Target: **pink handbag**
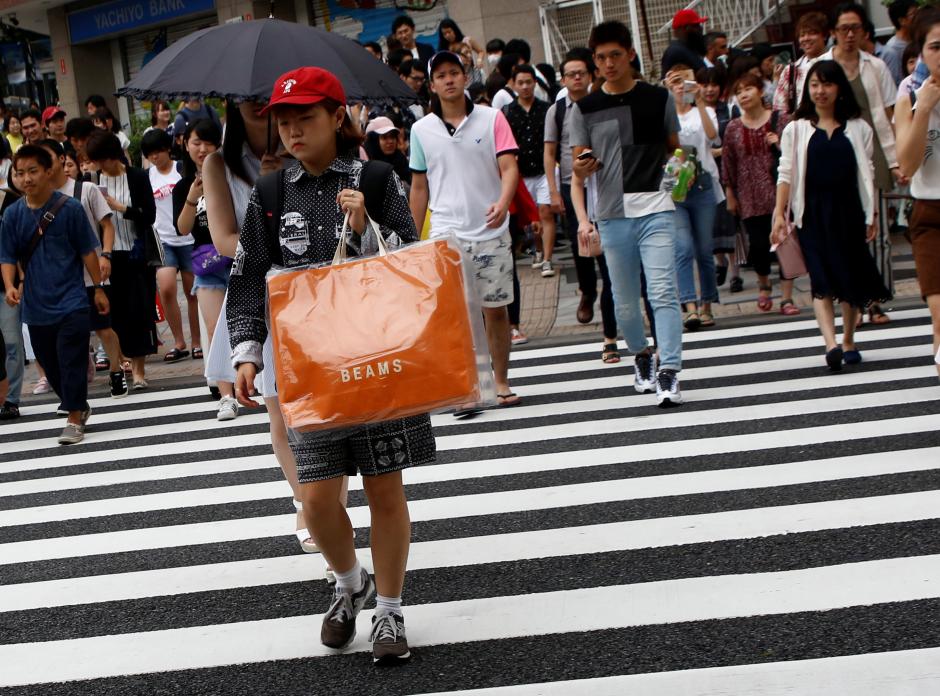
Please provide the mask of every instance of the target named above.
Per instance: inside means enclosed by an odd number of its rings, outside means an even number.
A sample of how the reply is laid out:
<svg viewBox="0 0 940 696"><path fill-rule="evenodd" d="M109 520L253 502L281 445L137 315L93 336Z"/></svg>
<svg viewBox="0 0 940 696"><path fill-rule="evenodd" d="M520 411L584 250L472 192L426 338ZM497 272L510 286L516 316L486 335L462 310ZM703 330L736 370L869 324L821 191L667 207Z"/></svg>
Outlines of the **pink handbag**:
<svg viewBox="0 0 940 696"><path fill-rule="evenodd" d="M790 214L790 202L788 201L785 215L787 222L787 234L780 243L771 246L771 252L775 252L780 266L782 279L790 280L807 275L808 272L796 229ZM794 135L793 144L793 156L790 161L795 163L796 145L796 139Z"/></svg>
<svg viewBox="0 0 940 696"><path fill-rule="evenodd" d="M582 257L596 257L603 254L600 236L595 226L590 231L585 233L580 231L578 233L578 254Z"/></svg>

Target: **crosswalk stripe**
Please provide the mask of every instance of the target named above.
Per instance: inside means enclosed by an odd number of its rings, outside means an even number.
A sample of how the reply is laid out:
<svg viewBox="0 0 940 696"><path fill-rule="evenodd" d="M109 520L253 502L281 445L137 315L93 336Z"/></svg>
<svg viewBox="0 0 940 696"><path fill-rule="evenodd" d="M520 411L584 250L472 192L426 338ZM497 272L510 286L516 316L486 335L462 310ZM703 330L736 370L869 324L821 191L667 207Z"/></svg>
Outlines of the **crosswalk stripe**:
<svg viewBox="0 0 940 696"><path fill-rule="evenodd" d="M671 672L648 673L489 688L441 692L422 692L412 696L587 696L711 696L888 696L929 696L935 682L940 678L940 647L924 649L834 657L830 658L694 669Z"/></svg>
<svg viewBox="0 0 940 696"><path fill-rule="evenodd" d="M561 528L475 537L462 537L457 545L452 539L412 543L409 554L409 571L571 555L709 542L930 519L940 517L940 491L924 492L841 500L714 513ZM258 585L294 582L323 578L322 568L303 555L260 559L0 586L0 612L35 608L103 602L182 593L202 592ZM356 550L363 563L371 569L372 562L369 548Z"/></svg>
<svg viewBox="0 0 940 696"><path fill-rule="evenodd" d="M411 647L445 644L459 635L462 641L481 641L564 632L807 611L811 611L940 597L940 555L924 557L892 559L782 572L696 578L441 603L409 607ZM0 686L208 667L246 662L332 656L335 652L308 639L317 633L320 616L302 616L288 618L25 644L0 645ZM356 620L358 636L348 650L366 650L372 612L363 611Z"/></svg>

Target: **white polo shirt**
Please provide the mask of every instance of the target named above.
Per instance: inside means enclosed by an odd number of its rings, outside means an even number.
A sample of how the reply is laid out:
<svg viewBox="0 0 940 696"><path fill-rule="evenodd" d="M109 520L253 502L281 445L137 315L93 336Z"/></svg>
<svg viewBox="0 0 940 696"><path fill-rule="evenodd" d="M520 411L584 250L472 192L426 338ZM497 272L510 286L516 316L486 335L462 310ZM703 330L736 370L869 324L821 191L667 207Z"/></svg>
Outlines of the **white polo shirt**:
<svg viewBox="0 0 940 696"><path fill-rule="evenodd" d="M489 207L498 201L501 195L501 177L497 159L502 154L517 152L518 148L510 127L502 112L482 105L474 105L467 99L468 115L455 130L434 112L415 123L411 130L410 153L410 167L413 171L427 174L431 215L430 236L437 236L452 233L464 241L485 241L498 238L508 229L508 219L498 228L486 227L486 214Z"/></svg>

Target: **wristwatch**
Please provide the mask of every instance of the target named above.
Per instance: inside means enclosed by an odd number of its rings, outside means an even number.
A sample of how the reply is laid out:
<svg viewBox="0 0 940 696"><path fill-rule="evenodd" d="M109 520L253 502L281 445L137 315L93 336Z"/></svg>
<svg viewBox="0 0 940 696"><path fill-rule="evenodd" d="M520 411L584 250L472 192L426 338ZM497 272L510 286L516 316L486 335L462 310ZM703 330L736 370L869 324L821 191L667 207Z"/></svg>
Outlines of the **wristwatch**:
<svg viewBox="0 0 940 696"><path fill-rule="evenodd" d="M108 251L101 252L101 257L111 260L112 256L112 252Z"/></svg>
<svg viewBox="0 0 940 696"><path fill-rule="evenodd" d="M97 290L97 289L101 289L104 290L104 285L100 283L98 283L93 285L93 288Z"/></svg>

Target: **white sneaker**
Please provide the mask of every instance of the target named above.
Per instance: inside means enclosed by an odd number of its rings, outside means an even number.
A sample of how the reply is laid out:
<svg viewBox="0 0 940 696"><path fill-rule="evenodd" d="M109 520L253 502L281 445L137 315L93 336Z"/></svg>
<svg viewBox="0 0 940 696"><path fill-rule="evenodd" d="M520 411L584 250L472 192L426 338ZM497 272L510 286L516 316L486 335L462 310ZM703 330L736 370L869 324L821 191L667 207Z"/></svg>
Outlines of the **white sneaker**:
<svg viewBox="0 0 940 696"><path fill-rule="evenodd" d="M542 266L542 252L534 252L532 267L539 270Z"/></svg>
<svg viewBox="0 0 940 696"><path fill-rule="evenodd" d="M33 389L32 393L35 395L39 395L49 393L52 391L51 386L46 377L40 377L37 381Z"/></svg>
<svg viewBox="0 0 940 696"><path fill-rule="evenodd" d="M549 260L545 260L541 265L541 276L545 278L554 277L555 273L552 262Z"/></svg>
<svg viewBox="0 0 940 696"><path fill-rule="evenodd" d="M511 331L511 345L522 345L528 343L529 341L528 337L518 329L514 328Z"/></svg>
<svg viewBox="0 0 940 696"><path fill-rule="evenodd" d="M656 391L656 354L651 352L649 353L641 353L636 355L634 367L635 375L634 387L636 392L641 393L650 393Z"/></svg>
<svg viewBox="0 0 940 696"><path fill-rule="evenodd" d="M217 417L217 421L227 421L235 419L238 415L238 402L232 397L222 397L219 402Z"/></svg>
<svg viewBox="0 0 940 696"><path fill-rule="evenodd" d="M669 369L664 369L659 371L656 377L656 384L657 402L660 407L666 408L682 404L682 400L677 373L673 370Z"/></svg>

